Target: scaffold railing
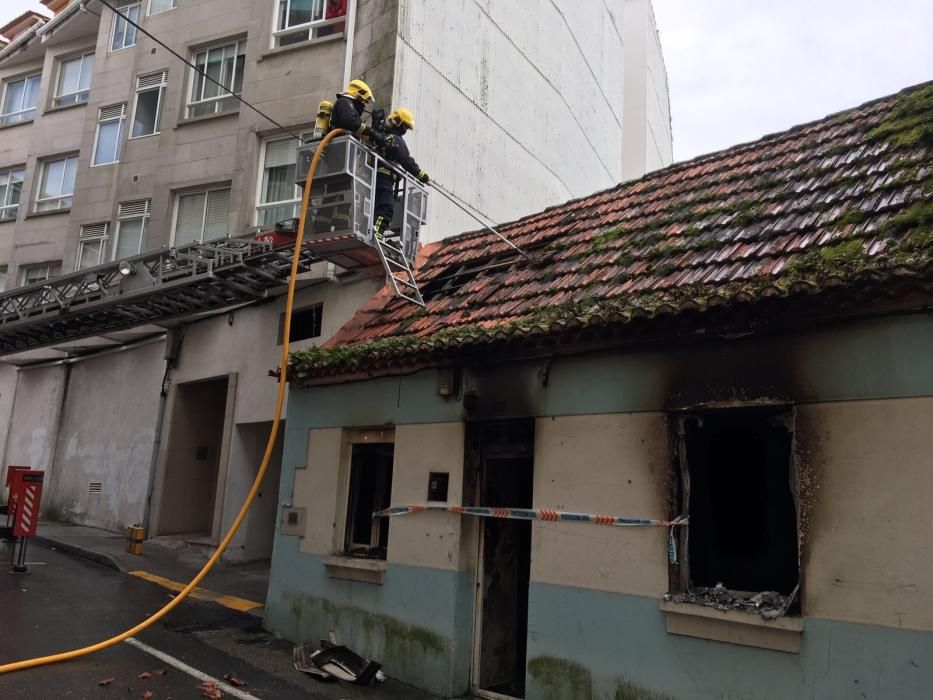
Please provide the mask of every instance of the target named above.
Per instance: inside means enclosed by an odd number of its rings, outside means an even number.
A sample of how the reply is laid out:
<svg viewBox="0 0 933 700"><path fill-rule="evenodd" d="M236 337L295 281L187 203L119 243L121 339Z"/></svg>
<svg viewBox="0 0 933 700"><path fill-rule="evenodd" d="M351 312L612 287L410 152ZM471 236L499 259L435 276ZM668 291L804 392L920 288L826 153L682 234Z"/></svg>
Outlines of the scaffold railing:
<svg viewBox="0 0 933 700"><path fill-rule="evenodd" d="M253 233L247 237L225 237L175 248L167 248L116 261L0 293L0 355L58 344L64 342L256 301L268 297L269 290L287 283L292 259L291 245L256 240ZM300 270L306 272L317 258L309 251L301 251Z"/></svg>

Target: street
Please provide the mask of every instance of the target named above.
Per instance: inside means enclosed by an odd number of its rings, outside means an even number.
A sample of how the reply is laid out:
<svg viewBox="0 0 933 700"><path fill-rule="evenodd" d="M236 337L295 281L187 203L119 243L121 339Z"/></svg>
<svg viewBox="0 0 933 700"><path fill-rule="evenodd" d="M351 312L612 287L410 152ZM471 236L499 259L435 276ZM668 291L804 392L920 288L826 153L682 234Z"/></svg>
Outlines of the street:
<svg viewBox="0 0 933 700"><path fill-rule="evenodd" d="M211 697L197 688L207 676L232 686L222 697L330 700L344 698L412 698L421 694L390 683L377 687L356 687L345 684L323 684L301 675L291 667L291 645L262 632L259 618L213 604L187 600L158 624L138 636L139 645L122 643L101 652L67 662L0 676L0 698L38 700L57 698L147 698L161 700ZM169 600L170 592L149 582L36 545L29 552L30 574L11 575L5 563L0 571L0 662L20 660L81 647L115 635L144 618ZM186 664L199 678L176 667ZM223 676L234 677L246 685L240 686Z"/></svg>

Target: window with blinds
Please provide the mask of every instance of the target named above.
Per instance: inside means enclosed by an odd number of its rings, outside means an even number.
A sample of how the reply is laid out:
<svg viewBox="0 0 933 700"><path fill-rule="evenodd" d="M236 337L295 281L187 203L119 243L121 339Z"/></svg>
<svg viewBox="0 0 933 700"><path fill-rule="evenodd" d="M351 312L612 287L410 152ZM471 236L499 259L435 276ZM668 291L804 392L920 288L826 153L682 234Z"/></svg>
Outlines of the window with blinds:
<svg viewBox="0 0 933 700"><path fill-rule="evenodd" d="M228 233L230 199L230 187L182 195L177 198L173 243L176 247L220 237Z"/></svg>
<svg viewBox="0 0 933 700"><path fill-rule="evenodd" d="M268 226L284 220L297 217L299 212L300 200L300 190L295 184L298 140L287 138L266 141L264 145L264 154L260 176L261 183L257 205L257 225ZM308 134L303 134L302 139L310 138Z"/></svg>
<svg viewBox="0 0 933 700"><path fill-rule="evenodd" d="M137 77L133 114L131 138L137 138L154 135L160 133L160 119L161 109L167 84L168 70Z"/></svg>
<svg viewBox="0 0 933 700"><path fill-rule="evenodd" d="M92 166L96 166L113 164L119 162L123 130L126 117L126 103L102 108L99 111Z"/></svg>
<svg viewBox="0 0 933 700"><path fill-rule="evenodd" d="M108 234L108 223L105 222L80 226L79 241L75 269L79 270L103 264Z"/></svg>
<svg viewBox="0 0 933 700"><path fill-rule="evenodd" d="M116 236L113 251L113 259L121 259L137 255L144 251L151 209L151 199L138 200L123 202L118 205L118 219Z"/></svg>

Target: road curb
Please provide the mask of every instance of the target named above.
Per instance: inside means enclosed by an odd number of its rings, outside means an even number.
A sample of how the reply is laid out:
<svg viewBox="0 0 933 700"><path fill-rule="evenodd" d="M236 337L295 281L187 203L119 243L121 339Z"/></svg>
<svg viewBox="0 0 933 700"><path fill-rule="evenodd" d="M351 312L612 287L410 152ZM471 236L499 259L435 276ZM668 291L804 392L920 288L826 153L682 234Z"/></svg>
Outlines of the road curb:
<svg viewBox="0 0 933 700"><path fill-rule="evenodd" d="M72 543L41 535L36 535L34 541L39 544L48 548L53 548L79 558L86 559L118 571L125 573L130 570L116 559L107 554L89 549Z"/></svg>

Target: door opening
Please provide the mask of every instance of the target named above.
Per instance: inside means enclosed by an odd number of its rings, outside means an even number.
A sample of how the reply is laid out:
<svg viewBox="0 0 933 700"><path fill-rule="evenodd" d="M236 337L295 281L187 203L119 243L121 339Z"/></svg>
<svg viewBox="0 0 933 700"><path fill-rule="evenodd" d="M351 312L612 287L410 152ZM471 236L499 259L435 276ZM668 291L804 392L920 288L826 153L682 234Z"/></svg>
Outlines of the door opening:
<svg viewBox="0 0 933 700"><path fill-rule="evenodd" d="M182 384L176 387L165 465L159 513L158 535L184 535L191 538L208 538L212 537L218 479L223 440L228 388L228 377Z"/></svg>
<svg viewBox="0 0 933 700"><path fill-rule="evenodd" d="M476 635L474 659L474 686L477 690L509 697L524 698L525 686L531 544L531 521L485 518L481 522L478 575ZM532 508L534 421L530 419L477 425L479 433L479 505L493 507Z"/></svg>

